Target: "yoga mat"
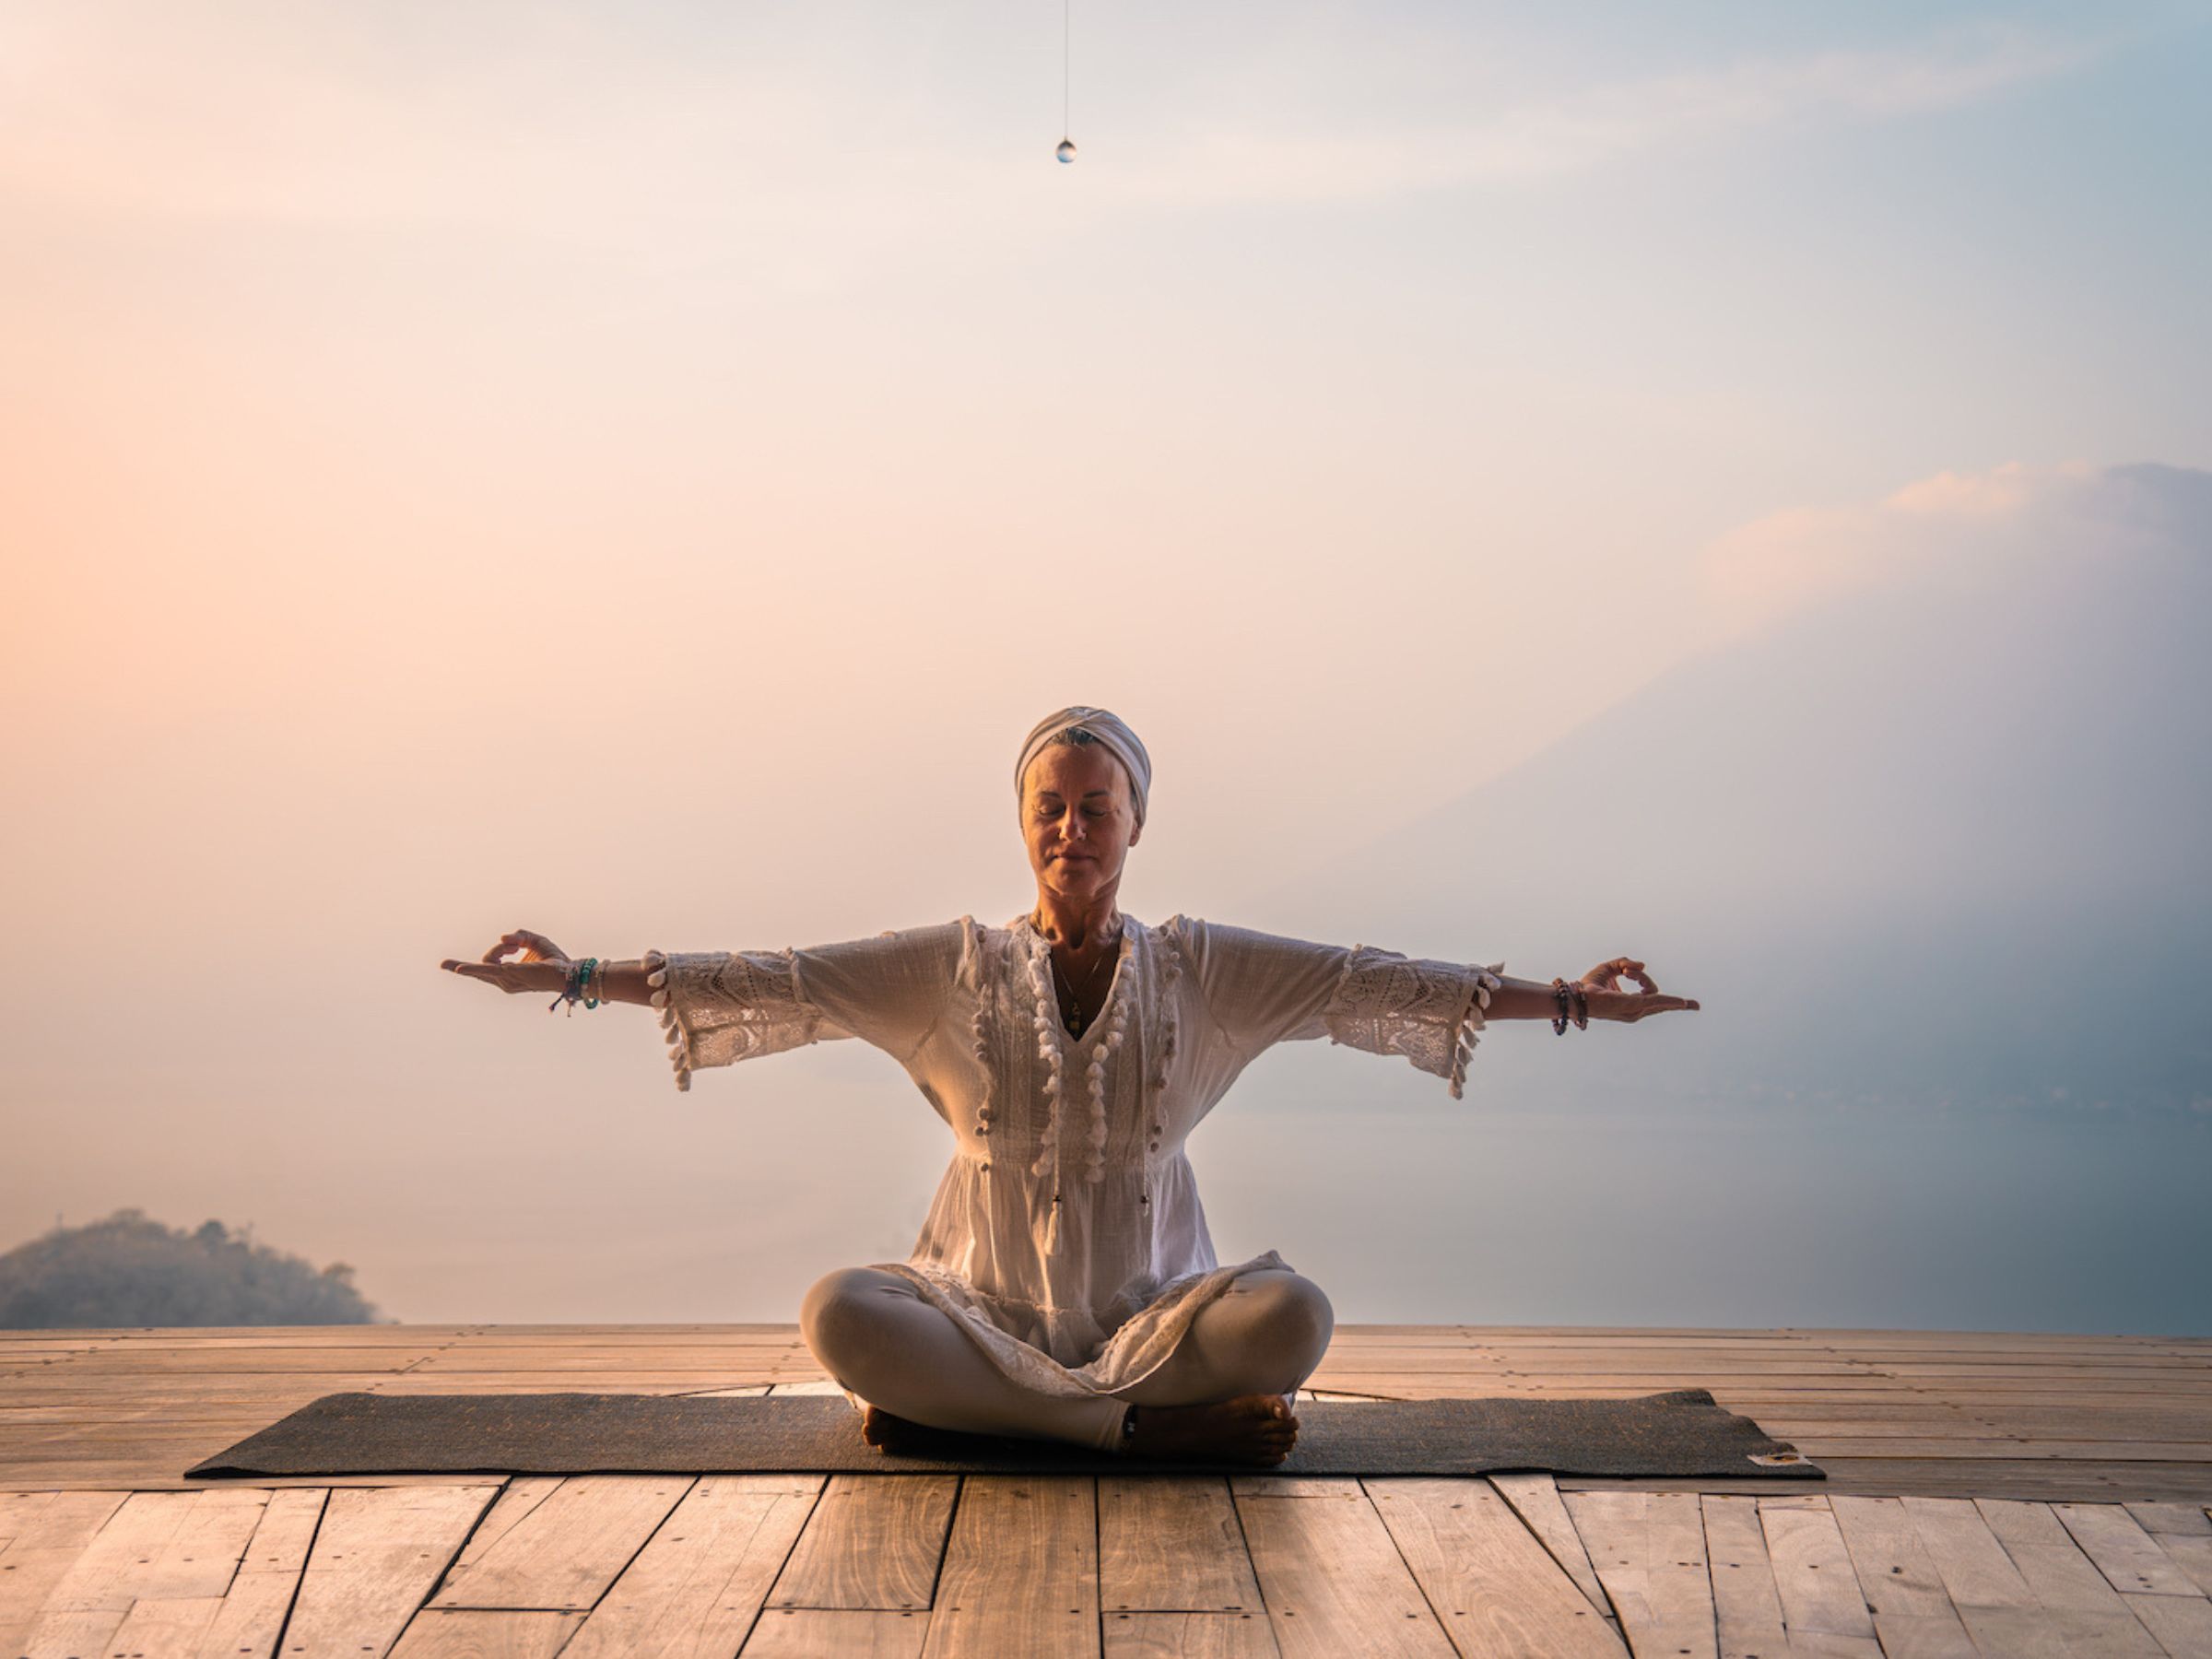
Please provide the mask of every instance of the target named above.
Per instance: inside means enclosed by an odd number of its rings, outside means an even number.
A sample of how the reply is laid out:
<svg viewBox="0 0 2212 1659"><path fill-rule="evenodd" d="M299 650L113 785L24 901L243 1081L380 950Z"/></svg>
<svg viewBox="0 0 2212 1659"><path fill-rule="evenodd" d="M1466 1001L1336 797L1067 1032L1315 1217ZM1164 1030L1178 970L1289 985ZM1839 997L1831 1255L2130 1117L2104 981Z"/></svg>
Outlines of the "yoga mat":
<svg viewBox="0 0 2212 1659"><path fill-rule="evenodd" d="M859 1415L841 1395L695 1397L593 1394L396 1395L354 1393L328 1394L185 1472L192 1477L431 1473L775 1472L959 1473L1260 1473L1284 1475L1470 1475L1517 1469L1588 1476L1824 1477L1822 1471L1747 1418L1724 1410L1705 1390L1681 1390L1626 1399L1466 1398L1417 1401L1297 1402L1300 1430L1291 1456L1276 1465L1138 1461L1066 1443L975 1436L938 1436L926 1454L885 1454L862 1440Z"/></svg>

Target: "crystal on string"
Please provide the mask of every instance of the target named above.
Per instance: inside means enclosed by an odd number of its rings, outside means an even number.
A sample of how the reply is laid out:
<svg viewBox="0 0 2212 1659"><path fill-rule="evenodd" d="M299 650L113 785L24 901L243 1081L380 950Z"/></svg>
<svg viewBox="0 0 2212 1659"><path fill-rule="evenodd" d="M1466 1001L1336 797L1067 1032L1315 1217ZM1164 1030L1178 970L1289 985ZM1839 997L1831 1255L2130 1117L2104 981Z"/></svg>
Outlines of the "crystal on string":
<svg viewBox="0 0 2212 1659"><path fill-rule="evenodd" d="M1058 160L1064 164L1072 163L1076 157L1076 147L1070 139L1064 138L1056 147L1055 154Z"/></svg>

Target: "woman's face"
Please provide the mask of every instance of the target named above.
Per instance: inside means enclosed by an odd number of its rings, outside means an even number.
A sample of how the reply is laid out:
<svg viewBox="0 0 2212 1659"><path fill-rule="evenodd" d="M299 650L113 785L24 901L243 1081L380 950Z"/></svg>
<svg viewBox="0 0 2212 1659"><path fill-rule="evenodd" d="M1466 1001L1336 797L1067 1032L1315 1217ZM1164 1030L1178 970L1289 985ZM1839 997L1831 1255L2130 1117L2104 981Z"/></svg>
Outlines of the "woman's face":
<svg viewBox="0 0 2212 1659"><path fill-rule="evenodd" d="M1039 886L1073 898L1088 898L1117 882L1127 851L1142 833L1135 822L1127 773L1102 745L1048 746L1031 761L1025 777L1021 809L1024 838Z"/></svg>

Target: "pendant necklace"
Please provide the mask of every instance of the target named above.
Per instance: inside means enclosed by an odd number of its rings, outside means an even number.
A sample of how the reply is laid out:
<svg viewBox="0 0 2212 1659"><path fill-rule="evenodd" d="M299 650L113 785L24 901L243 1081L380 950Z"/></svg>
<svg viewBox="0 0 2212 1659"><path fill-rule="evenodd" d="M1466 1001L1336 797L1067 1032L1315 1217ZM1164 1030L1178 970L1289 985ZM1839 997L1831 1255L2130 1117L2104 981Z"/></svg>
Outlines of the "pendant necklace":
<svg viewBox="0 0 2212 1659"><path fill-rule="evenodd" d="M1047 939L1048 960L1053 968L1056 982L1066 992L1068 1002L1063 1015L1063 1024L1072 1018L1070 1035L1079 1039L1089 1022L1081 1006L1080 995L1073 986L1069 985L1051 948L1051 941ZM1100 969L1118 954L1119 939L1118 935L1114 945L1102 952L1085 980L1082 993L1088 993L1095 983Z"/></svg>

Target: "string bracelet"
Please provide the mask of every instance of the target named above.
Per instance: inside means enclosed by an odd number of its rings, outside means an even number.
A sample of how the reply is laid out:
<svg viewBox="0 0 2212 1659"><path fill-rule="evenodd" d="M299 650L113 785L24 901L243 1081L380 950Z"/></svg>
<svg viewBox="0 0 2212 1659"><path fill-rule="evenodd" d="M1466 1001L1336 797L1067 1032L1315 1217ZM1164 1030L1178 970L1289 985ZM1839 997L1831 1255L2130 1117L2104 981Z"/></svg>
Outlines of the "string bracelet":
<svg viewBox="0 0 2212 1659"><path fill-rule="evenodd" d="M599 965L599 958L586 958L577 961L570 961L566 971L563 989L548 1006L550 1012L567 1003L571 1017L575 1002L583 1001L588 1009L597 1008L601 999L586 997L585 989Z"/></svg>

